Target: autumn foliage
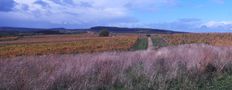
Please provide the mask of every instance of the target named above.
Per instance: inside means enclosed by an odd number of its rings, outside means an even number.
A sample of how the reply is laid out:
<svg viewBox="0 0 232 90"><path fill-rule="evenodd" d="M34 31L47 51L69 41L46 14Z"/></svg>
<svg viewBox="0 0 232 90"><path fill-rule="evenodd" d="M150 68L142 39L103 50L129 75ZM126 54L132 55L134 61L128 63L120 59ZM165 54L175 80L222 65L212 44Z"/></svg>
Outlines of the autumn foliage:
<svg viewBox="0 0 232 90"><path fill-rule="evenodd" d="M232 48L226 47L218 47L201 44L195 44L191 45L183 45L171 47L167 47L156 50L146 51L124 52L109 52L89 54L65 55L28 56L9 58L0 60L0 90L231 90L232 74Z"/></svg>
<svg viewBox="0 0 232 90"><path fill-rule="evenodd" d="M116 51L127 50L135 44L138 37L136 36L127 36L107 37L85 37L65 36L54 36L38 37L39 36L31 38L26 38L14 41L2 42L0 44L0 57L12 57L26 55L36 55L55 54L68 54L81 53L92 52L111 51Z"/></svg>
<svg viewBox="0 0 232 90"><path fill-rule="evenodd" d="M169 45L174 45L189 44L198 43L198 44L200 43L212 45L217 46L232 46L232 34L230 33L204 33L202 34L197 33L193 34L165 34L155 35L155 37L159 37L160 38L164 41Z"/></svg>

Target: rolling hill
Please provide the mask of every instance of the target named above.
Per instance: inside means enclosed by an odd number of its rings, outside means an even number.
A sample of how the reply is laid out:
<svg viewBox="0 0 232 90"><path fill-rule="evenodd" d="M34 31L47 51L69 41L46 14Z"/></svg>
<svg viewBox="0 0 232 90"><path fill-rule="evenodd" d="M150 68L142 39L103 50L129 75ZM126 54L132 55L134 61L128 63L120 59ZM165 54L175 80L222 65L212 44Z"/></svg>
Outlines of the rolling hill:
<svg viewBox="0 0 232 90"><path fill-rule="evenodd" d="M57 28L51 28L47 29L43 28L31 28L15 27L0 27L0 36L18 35L27 35L44 34L71 34L84 33L89 31L94 32L98 32L104 29L105 29L113 33L153 33L164 34L181 33L186 33L184 32L180 32L169 30L158 29L144 28L130 28L114 27L98 26L94 27L92 27L88 29L73 29Z"/></svg>

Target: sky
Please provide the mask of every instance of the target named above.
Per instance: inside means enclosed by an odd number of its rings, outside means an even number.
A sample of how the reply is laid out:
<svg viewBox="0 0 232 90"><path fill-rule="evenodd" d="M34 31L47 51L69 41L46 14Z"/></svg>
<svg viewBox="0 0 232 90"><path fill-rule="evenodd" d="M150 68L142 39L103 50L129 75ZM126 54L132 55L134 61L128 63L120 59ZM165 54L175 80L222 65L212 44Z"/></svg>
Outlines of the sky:
<svg viewBox="0 0 232 90"><path fill-rule="evenodd" d="M41 28L87 28L95 26L111 26L137 28L149 28L166 29L178 31L193 32L232 32L232 0L0 0L0 26L20 27Z"/></svg>

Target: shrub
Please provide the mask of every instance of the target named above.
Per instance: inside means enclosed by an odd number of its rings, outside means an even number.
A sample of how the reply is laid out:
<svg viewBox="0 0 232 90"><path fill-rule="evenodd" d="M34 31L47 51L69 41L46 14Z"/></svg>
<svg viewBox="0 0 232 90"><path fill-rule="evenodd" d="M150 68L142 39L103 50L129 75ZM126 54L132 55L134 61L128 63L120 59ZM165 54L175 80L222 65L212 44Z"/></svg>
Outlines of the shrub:
<svg viewBox="0 0 232 90"><path fill-rule="evenodd" d="M109 35L109 31L106 29L104 29L100 31L99 36L102 37L108 37Z"/></svg>
<svg viewBox="0 0 232 90"><path fill-rule="evenodd" d="M151 37L151 35L150 34L146 34L147 37Z"/></svg>

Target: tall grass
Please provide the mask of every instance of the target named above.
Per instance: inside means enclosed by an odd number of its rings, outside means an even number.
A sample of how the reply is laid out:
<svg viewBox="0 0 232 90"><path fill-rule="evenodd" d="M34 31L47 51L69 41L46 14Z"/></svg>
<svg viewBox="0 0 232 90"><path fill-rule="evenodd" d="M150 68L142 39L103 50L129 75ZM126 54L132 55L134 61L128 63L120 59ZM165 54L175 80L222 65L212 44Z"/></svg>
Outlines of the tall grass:
<svg viewBox="0 0 232 90"><path fill-rule="evenodd" d="M211 89L220 90L226 89L230 90L232 86L230 83L232 82L231 76L232 74L232 48L224 47L215 47L202 44L194 44L190 45L184 45L173 47L162 48L158 50L154 51L119 52L110 52L89 54L69 55L56 55L42 56L20 57L4 59L0 59L0 90L71 90L201 90L213 90Z"/></svg>

